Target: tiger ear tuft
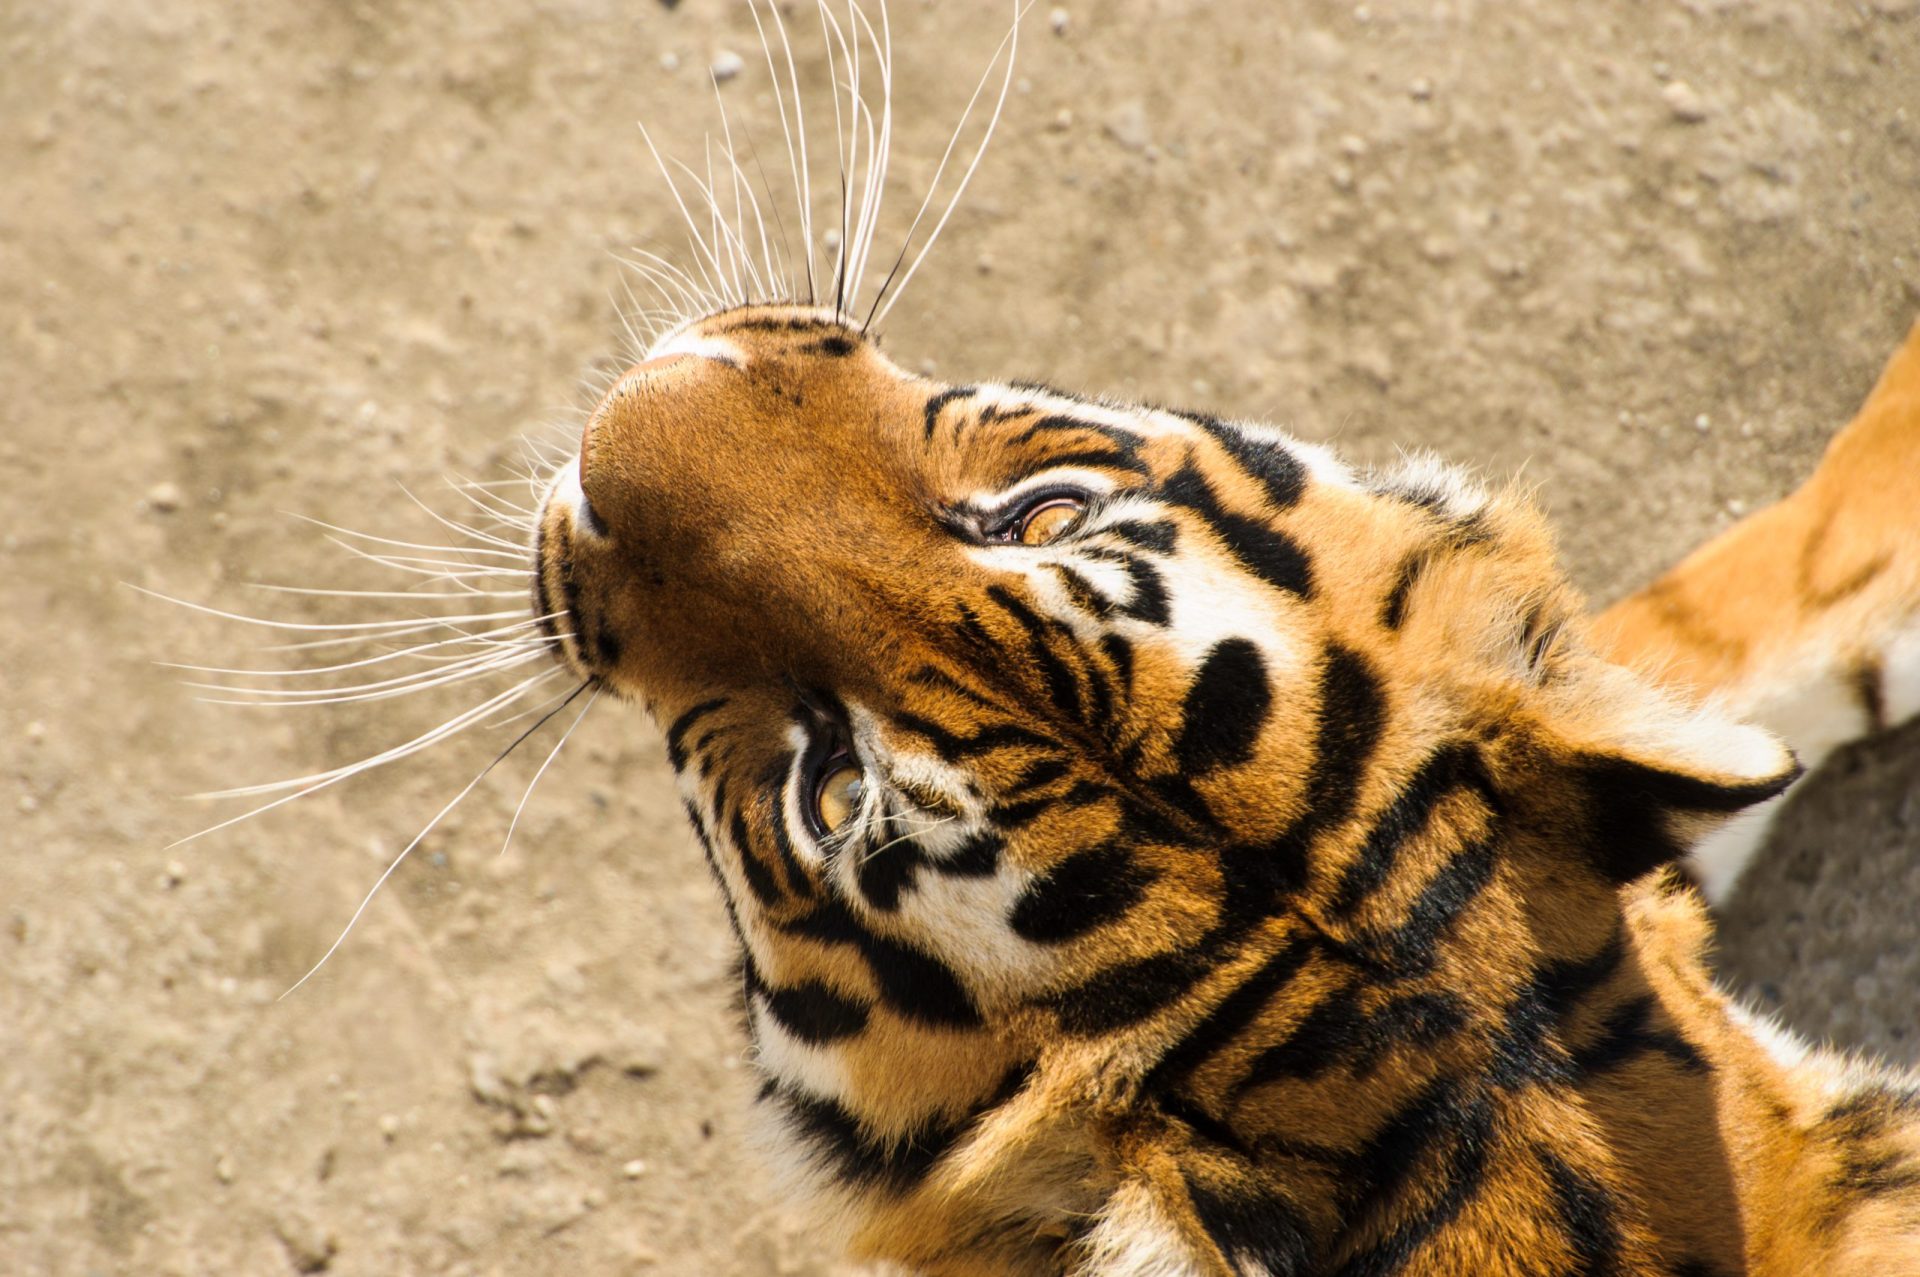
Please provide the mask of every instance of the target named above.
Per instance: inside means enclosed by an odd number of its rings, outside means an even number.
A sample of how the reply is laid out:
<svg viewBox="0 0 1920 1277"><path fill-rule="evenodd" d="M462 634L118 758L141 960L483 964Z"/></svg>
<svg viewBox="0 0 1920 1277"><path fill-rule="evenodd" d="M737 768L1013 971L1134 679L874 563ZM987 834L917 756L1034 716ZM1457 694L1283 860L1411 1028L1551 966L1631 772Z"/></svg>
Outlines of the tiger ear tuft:
<svg viewBox="0 0 1920 1277"><path fill-rule="evenodd" d="M1614 881L1625 883L1684 856L1694 846L1739 811L1779 795L1801 775L1802 768L1782 746L1783 766L1766 776L1744 777L1691 771L1671 760L1646 760L1623 755L1587 755L1576 764L1578 779L1588 803L1588 817L1601 867Z"/></svg>
<svg viewBox="0 0 1920 1277"><path fill-rule="evenodd" d="M1573 739L1570 773L1585 806L1587 829L1602 871L1623 884L1678 859L1739 812L1783 793L1803 772L1786 744L1764 728L1736 719L1715 705L1688 706L1625 670L1610 666L1595 681L1605 684L1603 713L1589 716Z"/></svg>

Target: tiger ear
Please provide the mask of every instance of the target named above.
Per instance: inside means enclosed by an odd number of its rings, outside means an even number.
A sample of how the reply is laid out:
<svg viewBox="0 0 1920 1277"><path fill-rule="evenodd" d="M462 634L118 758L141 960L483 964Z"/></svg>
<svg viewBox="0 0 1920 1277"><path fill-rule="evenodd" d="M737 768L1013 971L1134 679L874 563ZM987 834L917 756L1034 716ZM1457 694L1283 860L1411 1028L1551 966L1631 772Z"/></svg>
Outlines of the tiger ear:
<svg viewBox="0 0 1920 1277"><path fill-rule="evenodd" d="M1585 828L1603 873L1622 884L1679 858L1741 810L1779 795L1803 773L1789 747L1767 730L1737 719L1716 705L1688 705L1624 669L1596 662L1581 698L1585 712L1561 731L1568 773L1583 806Z"/></svg>

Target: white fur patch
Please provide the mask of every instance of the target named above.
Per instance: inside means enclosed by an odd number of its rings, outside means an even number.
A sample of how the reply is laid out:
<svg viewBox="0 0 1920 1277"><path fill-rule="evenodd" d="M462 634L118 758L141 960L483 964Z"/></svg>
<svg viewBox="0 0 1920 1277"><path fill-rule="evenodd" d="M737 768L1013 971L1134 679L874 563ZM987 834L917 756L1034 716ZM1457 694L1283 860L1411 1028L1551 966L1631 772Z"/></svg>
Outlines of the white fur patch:
<svg viewBox="0 0 1920 1277"><path fill-rule="evenodd" d="M1766 843L1773 824L1785 802L1783 795L1746 809L1700 839L1689 852L1688 864L1709 904L1717 907L1725 903L1754 856Z"/></svg>
<svg viewBox="0 0 1920 1277"><path fill-rule="evenodd" d="M1920 613L1908 618L1906 627L1893 638L1883 650L1882 692L1889 725L1896 725L1920 714Z"/></svg>
<svg viewBox="0 0 1920 1277"><path fill-rule="evenodd" d="M1478 512L1487 504L1487 494L1466 471L1429 452L1414 452L1404 456L1398 466L1378 473L1374 481L1378 490L1429 505L1446 518L1460 520Z"/></svg>
<svg viewBox="0 0 1920 1277"><path fill-rule="evenodd" d="M749 1008L752 1025L753 1048L758 1066L765 1074L812 1095L843 1102L851 1095L841 1054L831 1047L811 1045L789 1033L767 1009L763 998L756 994Z"/></svg>
<svg viewBox="0 0 1920 1277"><path fill-rule="evenodd" d="M666 335L647 352L649 360L675 355L688 355L738 367L744 366L745 360L742 350L735 344L722 338L701 334L689 327ZM614 393L620 393L625 383L615 386Z"/></svg>
<svg viewBox="0 0 1920 1277"><path fill-rule="evenodd" d="M1209 1269L1193 1252L1144 1183L1124 1183L1109 1198L1099 1213L1099 1222L1085 1240L1087 1255L1073 1277L1202 1277ZM1240 1271L1251 1277L1267 1277L1264 1267L1242 1267Z"/></svg>

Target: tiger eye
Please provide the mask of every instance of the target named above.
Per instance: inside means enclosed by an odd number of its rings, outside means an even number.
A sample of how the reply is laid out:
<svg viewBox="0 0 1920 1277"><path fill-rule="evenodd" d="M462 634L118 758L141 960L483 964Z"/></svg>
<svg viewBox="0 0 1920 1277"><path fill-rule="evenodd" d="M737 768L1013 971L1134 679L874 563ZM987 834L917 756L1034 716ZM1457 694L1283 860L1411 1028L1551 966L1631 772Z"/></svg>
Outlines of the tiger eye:
<svg viewBox="0 0 1920 1277"><path fill-rule="evenodd" d="M837 832L852 816L859 806L864 793L864 775L860 769L844 760L831 766L822 776L816 791L815 812L821 827L827 833Z"/></svg>
<svg viewBox="0 0 1920 1277"><path fill-rule="evenodd" d="M1052 542L1069 530L1078 520L1086 503L1076 498L1058 498L1043 503L1025 516L1018 529L1018 539L1023 545L1038 546Z"/></svg>

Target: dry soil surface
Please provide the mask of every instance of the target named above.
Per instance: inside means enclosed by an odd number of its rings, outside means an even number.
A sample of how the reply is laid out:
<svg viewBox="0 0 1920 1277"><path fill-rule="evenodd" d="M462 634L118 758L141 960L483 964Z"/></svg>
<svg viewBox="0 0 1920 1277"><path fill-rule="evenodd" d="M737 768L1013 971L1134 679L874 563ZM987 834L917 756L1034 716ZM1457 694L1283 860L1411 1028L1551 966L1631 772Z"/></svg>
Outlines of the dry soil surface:
<svg viewBox="0 0 1920 1277"><path fill-rule="evenodd" d="M435 530L398 489L509 469L530 428L579 424L583 389L619 355L620 249L682 250L635 120L689 157L717 121L706 69L728 51L747 56L720 94L763 153L784 156L745 6L712 0L65 2L0 4L0 526L0 1270L9 1273L828 1273L849 1271L777 1203L742 1134L748 1073L728 1003L725 924L674 804L658 742L636 715L597 711L544 782L504 858L498 843L533 763L516 760L421 845L319 977L277 1001L326 948L389 856L471 775L497 735L171 850L210 816L179 795L338 763L423 721L404 704L282 714L200 705L151 661L235 657L253 635L123 589L127 582L226 607L261 605L246 583L365 581L296 511L406 539ZM979 181L885 334L898 358L955 376L1016 376L1272 419L1370 460L1419 444L1537 483L1581 584L1606 599L1805 474L1920 306L1920 3L1786 0L1366 0L1081 0L1057 34L1044 5L1029 16L1018 82ZM1920 733L1851 750L1810 787L1726 919L1729 976L1806 1032L1915 1057ZM896 0L898 208L911 207L1005 21L1005 4ZM283 615L339 619L327 600L288 596ZM817 37L801 44L802 78L824 82Z"/></svg>

